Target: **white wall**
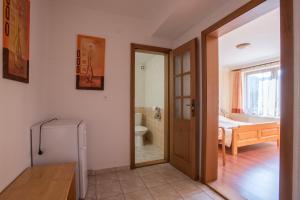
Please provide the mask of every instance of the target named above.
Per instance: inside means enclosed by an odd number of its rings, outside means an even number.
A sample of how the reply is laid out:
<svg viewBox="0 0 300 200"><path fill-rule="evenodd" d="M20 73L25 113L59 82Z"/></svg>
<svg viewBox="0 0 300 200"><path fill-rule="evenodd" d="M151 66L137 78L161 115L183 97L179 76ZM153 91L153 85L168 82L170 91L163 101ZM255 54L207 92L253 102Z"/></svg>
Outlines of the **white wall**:
<svg viewBox="0 0 300 200"><path fill-rule="evenodd" d="M160 55L155 55L152 59L147 62L145 66L145 107L155 107L157 106L163 109L164 107L164 74L165 76L164 69L165 68L164 61L164 56Z"/></svg>
<svg viewBox="0 0 300 200"><path fill-rule="evenodd" d="M149 60L148 60L143 64L144 68L142 71L141 65L136 65L135 86L135 107L159 107L163 109L164 107L164 67L165 69L164 60L164 56L160 55L155 55Z"/></svg>
<svg viewBox="0 0 300 200"><path fill-rule="evenodd" d="M80 118L86 121L88 129L88 169L100 169L128 165L130 160L130 143L129 125L130 103L130 42L154 45L164 47L169 47L171 42L150 37L153 24L147 22L121 16L107 14L93 9L89 10L72 4L66 4L62 1L52 1L49 7L50 13L50 30L48 69L45 73L45 77L48 84L46 88L50 113L59 117L68 118ZM87 91L75 89L75 68L76 46L76 35L80 33L88 35L103 37L106 38L105 75L105 87L104 91Z"/></svg>
<svg viewBox="0 0 300 200"><path fill-rule="evenodd" d="M1 78L2 76L2 47L0 54L1 65L0 80L0 192L30 164L30 126L45 117L44 106L41 100L41 98L43 83L42 70L46 64L44 59L46 54L46 33L47 27L43 24L47 24L47 17L46 2L43 0L31 0L31 18L30 53L30 83L26 84ZM2 23L3 10L0 8L0 20ZM2 25L0 31L0 44L2 44ZM0 7L2 8L2 1L0 1Z"/></svg>
<svg viewBox="0 0 300 200"><path fill-rule="evenodd" d="M142 70L140 65L138 65L136 66L135 77L135 107L145 107L145 70Z"/></svg>

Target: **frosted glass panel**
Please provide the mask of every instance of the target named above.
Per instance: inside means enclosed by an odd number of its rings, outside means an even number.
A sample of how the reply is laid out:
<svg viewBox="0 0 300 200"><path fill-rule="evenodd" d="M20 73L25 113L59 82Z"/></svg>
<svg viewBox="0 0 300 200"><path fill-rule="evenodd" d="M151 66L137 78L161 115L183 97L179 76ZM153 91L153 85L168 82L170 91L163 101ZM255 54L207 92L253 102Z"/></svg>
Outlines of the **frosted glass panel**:
<svg viewBox="0 0 300 200"><path fill-rule="evenodd" d="M190 96L190 74L186 74L188 75L184 75L183 78L183 96Z"/></svg>
<svg viewBox="0 0 300 200"><path fill-rule="evenodd" d="M175 75L177 75L181 74L181 56L176 56L175 59Z"/></svg>
<svg viewBox="0 0 300 200"><path fill-rule="evenodd" d="M183 118L188 120L191 119L191 102L190 98L185 98L183 102Z"/></svg>
<svg viewBox="0 0 300 200"><path fill-rule="evenodd" d="M181 76L177 77L175 79L175 95L176 97L181 96Z"/></svg>
<svg viewBox="0 0 300 200"><path fill-rule="evenodd" d="M177 119L181 118L181 99L176 99L175 102L175 116Z"/></svg>
<svg viewBox="0 0 300 200"><path fill-rule="evenodd" d="M190 52L189 51L187 52L183 55L183 72L189 72L190 70Z"/></svg>

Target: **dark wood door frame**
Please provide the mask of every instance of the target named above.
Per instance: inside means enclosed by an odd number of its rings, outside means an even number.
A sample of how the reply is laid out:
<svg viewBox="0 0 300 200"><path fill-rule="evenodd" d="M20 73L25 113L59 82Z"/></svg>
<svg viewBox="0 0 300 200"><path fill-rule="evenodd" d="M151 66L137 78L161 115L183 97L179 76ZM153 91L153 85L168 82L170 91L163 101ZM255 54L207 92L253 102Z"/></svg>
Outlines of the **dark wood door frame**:
<svg viewBox="0 0 300 200"><path fill-rule="evenodd" d="M203 183L207 183L217 179L217 161L214 159L218 157L217 137L217 132L218 112L218 84L215 83L218 75L218 61L214 60L218 54L217 49L218 42L217 38L230 31L256 18L264 13L260 8L268 1L264 0L251 0L251 1L219 21L202 32L202 90L202 96L203 100L202 106L203 110L202 121L202 149L201 178ZM293 76L294 60L293 5L293 0L280 0L281 30L281 67L282 73L281 88L281 130L280 155L280 188L279 192L281 200L292 199L293 169L293 111L294 99L293 88L294 80Z"/></svg>
<svg viewBox="0 0 300 200"><path fill-rule="evenodd" d="M131 63L130 86L130 168L132 169L137 167L141 167L160 163L169 162L169 81L170 59L171 49L146 45L131 43ZM165 56L165 86L164 84L165 91L164 106L165 104L164 113L164 135L165 133L164 140L164 160L153 161L137 164L135 162L135 104L135 52L140 52L156 54Z"/></svg>

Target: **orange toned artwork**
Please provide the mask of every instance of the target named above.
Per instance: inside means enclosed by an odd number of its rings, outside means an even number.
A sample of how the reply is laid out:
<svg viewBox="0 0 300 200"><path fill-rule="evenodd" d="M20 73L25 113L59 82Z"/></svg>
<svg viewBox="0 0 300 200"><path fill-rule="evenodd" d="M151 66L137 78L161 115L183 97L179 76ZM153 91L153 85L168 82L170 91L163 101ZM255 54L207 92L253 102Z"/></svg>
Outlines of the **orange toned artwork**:
<svg viewBox="0 0 300 200"><path fill-rule="evenodd" d="M95 90L104 90L104 78L105 56L105 39L101 38L94 37L81 35L78 35L77 42L77 56L76 79L76 89Z"/></svg>
<svg viewBox="0 0 300 200"><path fill-rule="evenodd" d="M30 0L3 0L3 77L5 78L14 80L26 83L29 83L29 46L30 12Z"/></svg>

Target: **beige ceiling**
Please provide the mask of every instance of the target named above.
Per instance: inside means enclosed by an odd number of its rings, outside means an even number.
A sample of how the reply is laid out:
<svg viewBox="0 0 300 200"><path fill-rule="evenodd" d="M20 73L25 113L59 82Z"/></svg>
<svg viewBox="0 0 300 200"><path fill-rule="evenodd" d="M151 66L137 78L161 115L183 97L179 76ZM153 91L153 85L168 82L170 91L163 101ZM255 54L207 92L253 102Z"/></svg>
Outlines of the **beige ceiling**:
<svg viewBox="0 0 300 200"><path fill-rule="evenodd" d="M246 2L249 0L56 0L59 1L66 1L90 9L94 9L112 14L134 18L149 21L153 24L153 30L151 34L154 36L172 40L176 38L191 28L194 24L198 23L219 8L235 1Z"/></svg>
<svg viewBox="0 0 300 200"><path fill-rule="evenodd" d="M153 20L159 18L157 17L162 17L163 13L165 12L165 8L172 4L181 0L64 0L77 4L79 4L84 7L92 9L96 9L100 11L118 15L149 20Z"/></svg>
<svg viewBox="0 0 300 200"><path fill-rule="evenodd" d="M175 39L192 27L195 24L199 22L204 19L215 10L223 6L232 0L186 0L184 1L179 1L174 9L166 19L162 20L160 25L156 31L155 31L154 35L162 37L171 39Z"/></svg>
<svg viewBox="0 0 300 200"><path fill-rule="evenodd" d="M219 38L219 61L220 67L225 68L236 68L266 61L271 60L275 60L279 59L280 55L280 12L278 8L230 32ZM247 48L243 49L237 49L236 46L241 43L248 43L252 44Z"/></svg>

